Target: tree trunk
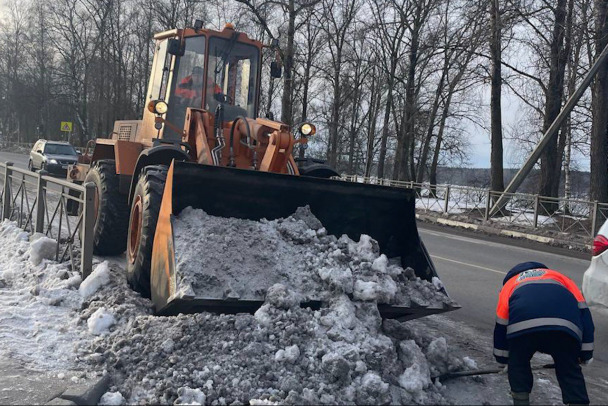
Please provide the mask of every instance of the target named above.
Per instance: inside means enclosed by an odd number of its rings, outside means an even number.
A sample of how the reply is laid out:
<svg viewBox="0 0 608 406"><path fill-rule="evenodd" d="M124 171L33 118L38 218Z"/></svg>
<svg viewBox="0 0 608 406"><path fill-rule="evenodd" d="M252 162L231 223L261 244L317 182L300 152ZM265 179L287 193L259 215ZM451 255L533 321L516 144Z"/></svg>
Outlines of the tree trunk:
<svg viewBox="0 0 608 406"><path fill-rule="evenodd" d="M390 118L393 100L393 94L394 78L396 67L396 62L391 61L391 71L389 72L388 85L387 102L386 100L385 112L383 121L383 125L380 148L378 162L378 172L377 174L379 178L385 178L385 164L387 148L387 143L389 130Z"/></svg>
<svg viewBox="0 0 608 406"><path fill-rule="evenodd" d="M592 93L592 123L590 167L591 171L590 186L590 191L591 199L603 202L608 202L608 109L605 108L608 106L608 65L604 64L600 69L597 74ZM608 0L595 0L596 30L596 55L599 55L608 43Z"/></svg>
<svg viewBox="0 0 608 406"><path fill-rule="evenodd" d="M371 172L373 164L374 148L374 143L376 136L376 123L381 104L381 96L380 87L376 79L376 75L372 75L372 83L370 93L370 111L368 124L367 145L366 154L365 171L364 176L367 177L371 176Z"/></svg>
<svg viewBox="0 0 608 406"><path fill-rule="evenodd" d="M499 0L490 0L490 15L492 36L490 41L491 67L491 155L490 159L491 173L491 190L496 191L504 191L503 165L503 152L502 129L501 106L501 88L502 84L501 63L501 50L502 42Z"/></svg>
<svg viewBox="0 0 608 406"><path fill-rule="evenodd" d="M442 70L442 74L439 82L437 86L433 103L427 124L427 129L418 165L416 180L417 184L423 182L427 164L431 141L435 127L435 122L439 108L441 96L443 90L445 79L447 75L449 67L449 58L446 50L444 61L444 66Z"/></svg>
<svg viewBox="0 0 608 406"><path fill-rule="evenodd" d="M295 4L294 0L288 0L288 21L287 46L284 58L284 85L282 97L282 104L281 121L290 126L292 125L293 97L292 98L293 78L293 64L294 54L295 20L296 16L295 9Z"/></svg>
<svg viewBox="0 0 608 406"><path fill-rule="evenodd" d="M394 177L400 180L409 181L413 179L409 169L410 161L410 155L412 151L415 138L416 87L415 78L418 59L419 37L419 32L423 23L417 21L418 25L414 26L411 39L408 60L409 60L406 88L406 95L402 129L400 131L397 150L398 158L395 163Z"/></svg>
<svg viewBox="0 0 608 406"><path fill-rule="evenodd" d="M550 64L549 81L547 85L546 96L545 111L543 123L543 133L546 132L560 112L564 88L565 67L566 63L565 56L566 50L564 46L566 14L566 0L558 0L555 9L555 18L549 58ZM558 156L558 140L559 134L557 131L548 143L540 159L541 165L539 194L551 197L557 197L555 185L556 181L559 182L559 175L561 167L562 156ZM552 213L558 207L553 204L546 208L548 213Z"/></svg>

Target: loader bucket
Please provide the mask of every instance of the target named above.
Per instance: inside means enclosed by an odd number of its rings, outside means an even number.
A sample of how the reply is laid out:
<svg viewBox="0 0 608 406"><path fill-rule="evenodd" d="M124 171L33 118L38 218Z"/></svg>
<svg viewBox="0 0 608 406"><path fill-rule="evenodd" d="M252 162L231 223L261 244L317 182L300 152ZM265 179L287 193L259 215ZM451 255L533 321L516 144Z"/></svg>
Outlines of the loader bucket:
<svg viewBox="0 0 608 406"><path fill-rule="evenodd" d="M271 220L292 215L298 207L308 205L313 213L322 223L329 233L339 237L344 234L357 241L361 234L366 234L378 241L381 252L389 258L400 257L403 267L411 267L421 279L430 280L437 275L434 266L418 234L415 219L415 197L414 190L348 182L338 180L288 175L173 161L168 173L154 241L151 269L151 282L152 298L157 314L168 315L206 311L226 313L255 312L263 303L263 298L240 298L236 300L226 300L221 297L211 297L205 292L192 292L188 294L176 291L176 262L173 231L173 218L188 206L203 209L208 215L254 220L266 219ZM437 307L378 305L382 317L405 320L448 311L459 307L445 304ZM314 300L303 305L315 308L321 306L320 302Z"/></svg>

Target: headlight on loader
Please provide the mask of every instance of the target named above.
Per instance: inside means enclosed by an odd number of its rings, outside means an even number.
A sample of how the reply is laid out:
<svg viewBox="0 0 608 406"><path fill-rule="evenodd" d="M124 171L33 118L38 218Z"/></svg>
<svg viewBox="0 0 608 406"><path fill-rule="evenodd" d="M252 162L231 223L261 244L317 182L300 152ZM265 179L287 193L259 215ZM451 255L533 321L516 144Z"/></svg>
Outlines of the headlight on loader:
<svg viewBox="0 0 608 406"><path fill-rule="evenodd" d="M148 105L148 110L155 114L161 115L166 113L168 109L168 107L167 103L161 100L152 100Z"/></svg>
<svg viewBox="0 0 608 406"><path fill-rule="evenodd" d="M313 124L309 123L302 123L300 127L300 133L304 136L306 137L314 135L316 132L316 128Z"/></svg>

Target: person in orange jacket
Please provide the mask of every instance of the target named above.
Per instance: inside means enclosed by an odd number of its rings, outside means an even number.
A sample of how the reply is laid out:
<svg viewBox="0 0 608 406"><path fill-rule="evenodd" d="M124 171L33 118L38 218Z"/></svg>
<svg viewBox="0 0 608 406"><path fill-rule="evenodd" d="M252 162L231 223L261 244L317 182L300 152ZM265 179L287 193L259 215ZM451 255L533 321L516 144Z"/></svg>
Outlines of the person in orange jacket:
<svg viewBox="0 0 608 406"><path fill-rule="evenodd" d="M182 102L189 106L200 107L202 100L202 96L204 88L203 84L204 78L204 72L203 68L199 66L193 67L191 75L184 77L180 82L175 92L177 97L181 98ZM221 95L222 91L219 85L218 85L210 78L208 78L207 83L208 95L210 100L212 95L215 100L221 100Z"/></svg>
<svg viewBox="0 0 608 406"><path fill-rule="evenodd" d="M556 375L562 392L562 398L565 404L590 404L580 364L589 364L593 358L593 343L594 327L591 314L583 296L574 282L564 275L538 262L525 262L515 266L506 275L499 297L496 314L496 323L494 331L494 355L498 363L506 364L514 405L529 405L529 397L533 384L533 377L530 365L530 361L535 352L539 352L551 355L555 364Z"/></svg>

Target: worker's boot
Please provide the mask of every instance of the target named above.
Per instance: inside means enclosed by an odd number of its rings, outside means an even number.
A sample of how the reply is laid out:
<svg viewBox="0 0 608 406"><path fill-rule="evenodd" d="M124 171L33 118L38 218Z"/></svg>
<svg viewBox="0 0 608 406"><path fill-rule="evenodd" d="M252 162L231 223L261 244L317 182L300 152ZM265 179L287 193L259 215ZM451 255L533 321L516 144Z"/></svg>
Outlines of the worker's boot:
<svg viewBox="0 0 608 406"><path fill-rule="evenodd" d="M511 393L513 400L513 405L516 406L526 406L530 405L529 397L529 393L525 392L511 392Z"/></svg>

